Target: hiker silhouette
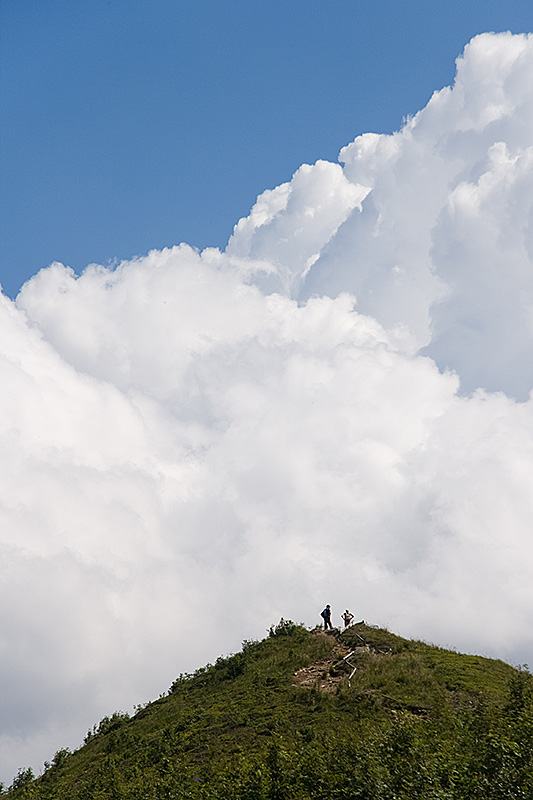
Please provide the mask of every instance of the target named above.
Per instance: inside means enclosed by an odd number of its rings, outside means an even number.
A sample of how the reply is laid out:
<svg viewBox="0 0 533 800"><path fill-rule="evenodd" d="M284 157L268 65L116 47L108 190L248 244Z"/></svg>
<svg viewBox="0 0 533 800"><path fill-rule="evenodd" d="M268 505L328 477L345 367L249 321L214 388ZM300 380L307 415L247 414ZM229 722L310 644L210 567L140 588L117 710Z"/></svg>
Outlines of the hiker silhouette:
<svg viewBox="0 0 533 800"><path fill-rule="evenodd" d="M331 608L328 603L322 612L321 611L321 616L324 622L324 630L332 629L331 618Z"/></svg>

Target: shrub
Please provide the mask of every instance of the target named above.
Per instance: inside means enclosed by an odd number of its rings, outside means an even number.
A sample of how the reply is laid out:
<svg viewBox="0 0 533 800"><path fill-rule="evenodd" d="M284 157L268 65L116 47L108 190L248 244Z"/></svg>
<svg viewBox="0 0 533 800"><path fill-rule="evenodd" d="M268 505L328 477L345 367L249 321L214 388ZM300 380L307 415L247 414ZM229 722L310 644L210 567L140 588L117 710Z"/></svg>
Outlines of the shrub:
<svg viewBox="0 0 533 800"><path fill-rule="evenodd" d="M63 765L68 755L70 754L70 750L68 748L64 748L57 751L54 756L52 760L52 764L54 767L59 768Z"/></svg>
<svg viewBox="0 0 533 800"><path fill-rule="evenodd" d="M26 768L20 768L17 774L12 783L11 789L18 789L25 786L34 780L35 776L31 767Z"/></svg>
<svg viewBox="0 0 533 800"><path fill-rule="evenodd" d="M300 631L301 627L296 624L291 620L286 620L282 617L279 622L276 626L272 625L269 630L269 637L284 636L291 636Z"/></svg>

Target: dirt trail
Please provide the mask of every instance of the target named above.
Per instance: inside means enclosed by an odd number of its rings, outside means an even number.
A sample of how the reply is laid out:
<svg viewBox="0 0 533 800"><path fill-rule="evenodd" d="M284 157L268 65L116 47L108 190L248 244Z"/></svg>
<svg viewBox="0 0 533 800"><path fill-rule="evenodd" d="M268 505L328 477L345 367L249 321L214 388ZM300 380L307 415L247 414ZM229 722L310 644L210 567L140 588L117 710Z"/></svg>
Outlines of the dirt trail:
<svg viewBox="0 0 533 800"><path fill-rule="evenodd" d="M317 661L312 664L297 671L293 677L293 685L305 688L311 688L316 685L321 691L330 692L334 691L343 677L348 677L352 669L347 665L343 671L341 661L351 652L356 656L362 653L369 653L371 649L367 646L352 648L347 646L338 635L334 647L328 656ZM338 673L331 675L329 670L336 665L341 666ZM333 633L318 632L314 635L330 637Z"/></svg>

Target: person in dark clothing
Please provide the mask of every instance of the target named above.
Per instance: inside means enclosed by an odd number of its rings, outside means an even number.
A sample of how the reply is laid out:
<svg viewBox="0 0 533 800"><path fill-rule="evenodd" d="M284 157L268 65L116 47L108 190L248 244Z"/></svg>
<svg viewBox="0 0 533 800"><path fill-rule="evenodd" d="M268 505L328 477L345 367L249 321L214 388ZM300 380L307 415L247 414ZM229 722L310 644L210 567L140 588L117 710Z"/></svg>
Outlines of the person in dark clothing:
<svg viewBox="0 0 533 800"><path fill-rule="evenodd" d="M322 610L321 615L324 621L324 630L327 630L328 628L332 629L331 618L331 609L329 604L327 604L323 611Z"/></svg>

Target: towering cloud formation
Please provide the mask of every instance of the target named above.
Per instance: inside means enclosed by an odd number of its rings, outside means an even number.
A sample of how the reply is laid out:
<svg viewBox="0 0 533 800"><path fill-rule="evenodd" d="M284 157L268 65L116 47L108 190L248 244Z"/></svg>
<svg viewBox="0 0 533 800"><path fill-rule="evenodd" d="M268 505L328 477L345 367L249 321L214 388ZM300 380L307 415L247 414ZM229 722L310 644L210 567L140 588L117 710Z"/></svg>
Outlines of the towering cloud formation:
<svg viewBox="0 0 533 800"><path fill-rule="evenodd" d="M19 765L49 757L60 746L78 743L88 727L102 715L154 696L178 674L239 646L242 637L258 636L282 615L312 624L323 602L412 635L521 662L533 655L532 521L533 517L533 366L533 209L533 38L503 34L476 37L459 60L456 84L435 94L426 107L392 136L365 134L340 151L341 166L323 162L300 168L290 182L260 196L249 217L238 222L225 252L176 247L109 269L92 265L80 277L56 263L25 284L15 303L0 299L0 434L2 590L2 749L9 779Z"/></svg>

